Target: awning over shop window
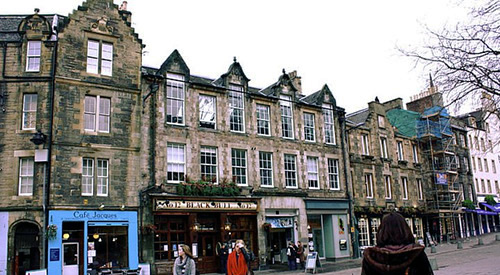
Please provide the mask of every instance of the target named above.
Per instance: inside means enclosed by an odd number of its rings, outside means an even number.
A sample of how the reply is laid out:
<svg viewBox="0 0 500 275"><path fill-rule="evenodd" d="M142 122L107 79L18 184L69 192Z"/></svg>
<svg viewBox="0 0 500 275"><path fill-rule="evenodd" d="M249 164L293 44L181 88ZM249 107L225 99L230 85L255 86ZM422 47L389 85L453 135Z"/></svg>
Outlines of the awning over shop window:
<svg viewBox="0 0 500 275"><path fill-rule="evenodd" d="M348 209L349 205L347 200L307 200L305 201L306 205L306 209L311 210L315 209L332 210L343 210Z"/></svg>
<svg viewBox="0 0 500 275"><path fill-rule="evenodd" d="M465 209L465 212L470 213L476 213L480 215L498 215L498 213L484 210L480 209L475 209L473 210L469 209Z"/></svg>
<svg viewBox="0 0 500 275"><path fill-rule="evenodd" d="M483 202L484 203L479 203L485 206L487 208L495 212L500 213L500 203L497 204L493 206Z"/></svg>
<svg viewBox="0 0 500 275"><path fill-rule="evenodd" d="M266 218L266 223L267 223L271 224L271 228L292 228L293 226L293 218L268 218L270 217Z"/></svg>

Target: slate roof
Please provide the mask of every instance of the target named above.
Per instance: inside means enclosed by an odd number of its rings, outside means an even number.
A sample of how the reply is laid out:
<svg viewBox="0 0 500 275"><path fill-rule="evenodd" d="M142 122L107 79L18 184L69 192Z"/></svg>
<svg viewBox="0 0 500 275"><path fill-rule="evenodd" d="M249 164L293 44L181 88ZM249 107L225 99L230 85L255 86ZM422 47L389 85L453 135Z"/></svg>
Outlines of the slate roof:
<svg viewBox="0 0 500 275"><path fill-rule="evenodd" d="M349 114L346 115L346 119L356 125L364 124L369 114L369 112L368 108L364 108L366 109L359 110L353 113Z"/></svg>
<svg viewBox="0 0 500 275"><path fill-rule="evenodd" d="M22 38L18 31L18 27L22 20L28 16L31 16L32 14L27 15L0 15L0 41L18 41ZM67 17L59 15L57 15L58 19L58 28L59 32L66 24ZM48 14L44 15L40 14L42 16L46 18L50 22L52 22L54 17L57 14Z"/></svg>

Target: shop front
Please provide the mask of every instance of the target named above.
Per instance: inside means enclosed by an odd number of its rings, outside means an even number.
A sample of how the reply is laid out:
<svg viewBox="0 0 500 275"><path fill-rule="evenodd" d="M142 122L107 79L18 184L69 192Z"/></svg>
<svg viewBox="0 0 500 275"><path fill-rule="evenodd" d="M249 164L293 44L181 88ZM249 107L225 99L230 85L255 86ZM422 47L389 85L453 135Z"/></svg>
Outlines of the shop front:
<svg viewBox="0 0 500 275"><path fill-rule="evenodd" d="M60 274L64 275L85 274L89 271L103 269L121 270L138 269L138 249L137 212L131 211L115 211L81 210L68 211L49 211L49 226L47 230L48 244L48 274Z"/></svg>
<svg viewBox="0 0 500 275"><path fill-rule="evenodd" d="M314 251L318 252L319 257L325 259L337 259L351 256L350 227L348 217L348 200L305 200L306 205L309 243L309 251Z"/></svg>
<svg viewBox="0 0 500 275"><path fill-rule="evenodd" d="M155 198L153 211L154 229L154 257L157 274L170 274L174 260L178 255L178 247L182 244L190 246L194 257L197 263L197 269L202 273L208 273L219 272L224 264L220 254L220 249L225 243L230 253L233 248L236 240L243 239L248 247L258 256L257 223L258 200L241 199L219 199L215 200L175 198L167 198Z"/></svg>

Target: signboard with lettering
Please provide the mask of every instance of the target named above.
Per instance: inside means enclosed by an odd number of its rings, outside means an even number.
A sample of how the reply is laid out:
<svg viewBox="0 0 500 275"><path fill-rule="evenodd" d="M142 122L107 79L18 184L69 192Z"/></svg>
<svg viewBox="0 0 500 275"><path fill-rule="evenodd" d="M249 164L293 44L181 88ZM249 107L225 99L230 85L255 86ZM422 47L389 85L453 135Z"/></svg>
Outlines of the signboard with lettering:
<svg viewBox="0 0 500 275"><path fill-rule="evenodd" d="M257 202L232 202L210 201L198 201L176 200L171 200L159 199L155 201L155 209L158 210L213 210L236 211L257 211Z"/></svg>
<svg viewBox="0 0 500 275"><path fill-rule="evenodd" d="M447 185L448 183L448 175L445 173L436 172L435 174L436 184L443 185Z"/></svg>
<svg viewBox="0 0 500 275"><path fill-rule="evenodd" d="M58 248L51 248L49 252L50 257L50 261L59 261L60 259L60 249Z"/></svg>
<svg viewBox="0 0 500 275"><path fill-rule="evenodd" d="M311 253L307 255L306 262L305 272L306 272L311 269L312 269L313 273L316 273L316 267L321 267L318 256L318 252L309 252Z"/></svg>

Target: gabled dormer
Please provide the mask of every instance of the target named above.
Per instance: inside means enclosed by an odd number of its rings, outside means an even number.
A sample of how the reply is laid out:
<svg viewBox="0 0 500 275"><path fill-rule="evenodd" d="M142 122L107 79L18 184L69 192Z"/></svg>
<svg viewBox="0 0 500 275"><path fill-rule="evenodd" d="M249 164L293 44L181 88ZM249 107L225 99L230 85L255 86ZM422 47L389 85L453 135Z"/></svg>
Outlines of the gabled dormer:
<svg viewBox="0 0 500 275"><path fill-rule="evenodd" d="M164 62L161 66L159 70L158 68L157 74L161 75L165 77L167 73L172 73L174 74L183 75L186 81L190 80L189 79L190 73L190 69L189 68L180 54L176 48Z"/></svg>
<svg viewBox="0 0 500 275"><path fill-rule="evenodd" d="M51 24L47 18L43 16L38 14L39 10L35 8L35 14L28 16L21 21L18 27L18 30L20 34L25 36L25 39L30 40L48 40L52 32Z"/></svg>
<svg viewBox="0 0 500 275"><path fill-rule="evenodd" d="M222 75L212 83L218 86L227 87L231 85L235 85L243 87L243 91L248 91L248 83L251 79L247 78L239 62L237 62L236 57L234 57L233 62L228 69L226 73L222 74Z"/></svg>
<svg viewBox="0 0 500 275"><path fill-rule="evenodd" d="M279 78L277 82L274 83L266 88L263 89L259 92L265 95L278 98L282 95L290 96L293 102L297 97L297 95L299 90L295 85L294 81L291 79L290 75L285 72L285 69L283 69L282 74Z"/></svg>
<svg viewBox="0 0 500 275"><path fill-rule="evenodd" d="M316 106L320 107L326 104L330 105L334 110L336 107L336 100L333 95L327 84L325 84L322 88L322 89L303 98L301 101L306 103L307 104Z"/></svg>

